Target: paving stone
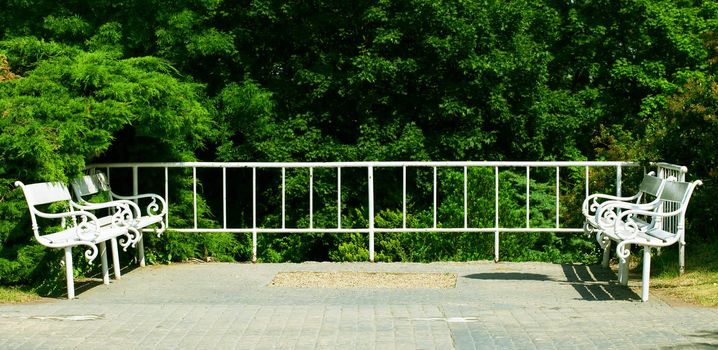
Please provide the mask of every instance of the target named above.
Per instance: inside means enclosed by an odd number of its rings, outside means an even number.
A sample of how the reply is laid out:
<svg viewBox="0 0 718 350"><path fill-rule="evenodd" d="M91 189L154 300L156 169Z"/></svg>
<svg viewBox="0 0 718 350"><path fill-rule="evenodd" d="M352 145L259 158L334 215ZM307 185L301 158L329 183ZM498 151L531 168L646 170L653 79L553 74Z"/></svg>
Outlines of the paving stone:
<svg viewBox="0 0 718 350"><path fill-rule="evenodd" d="M461 263L404 264L400 263L206 264L177 264L133 269L109 286L102 285L82 290L76 300L51 300L38 303L0 306L0 349L60 348L75 349L173 349L178 348L217 349L495 349L596 349L709 348L718 346L718 309L669 305L652 295L649 303L641 303L636 290L615 284L615 276L598 266L513 263L470 262ZM457 274L455 289L335 289L266 287L276 273L288 271L432 272Z"/></svg>

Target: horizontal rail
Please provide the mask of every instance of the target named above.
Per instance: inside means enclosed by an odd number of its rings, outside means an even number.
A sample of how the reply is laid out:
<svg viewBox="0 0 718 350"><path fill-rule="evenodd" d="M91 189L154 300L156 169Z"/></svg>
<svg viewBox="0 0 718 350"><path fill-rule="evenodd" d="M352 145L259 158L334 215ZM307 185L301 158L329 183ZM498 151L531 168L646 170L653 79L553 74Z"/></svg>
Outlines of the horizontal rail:
<svg viewBox="0 0 718 350"><path fill-rule="evenodd" d="M255 229L249 228L221 229L217 228L189 229L172 228L172 231L186 233L250 233L254 232L261 233L369 233L372 231L376 233L415 233L419 232L436 233L489 233L496 232L497 228L489 228L386 228L376 228L372 229L366 228L276 228L259 228ZM540 233L544 232L563 233L578 233L584 230L580 228L499 228L498 231L504 233ZM147 232L152 232L152 230L147 230Z"/></svg>
<svg viewBox="0 0 718 350"><path fill-rule="evenodd" d="M542 167L579 167L583 166L596 167L638 166L642 165L637 162L601 161L550 161L546 162L538 161L438 161L431 162L413 161L381 161L373 162L368 161L364 162L238 162L159 162L137 163L106 163L89 165L88 168L130 168L134 167L145 168L189 168L193 167L200 168L341 168L352 167L356 168L379 167L467 167Z"/></svg>
<svg viewBox="0 0 718 350"><path fill-rule="evenodd" d="M171 227L168 214L164 217L166 229L188 233L252 233L252 260L256 262L257 246L257 233L367 233L369 237L369 258L374 261L374 233L434 232L439 233L495 233L494 247L495 261L499 261L499 233L527 233L534 232L575 233L584 232L580 227L561 227L560 214L561 186L561 168L578 168L585 173L585 195L589 195L589 168L606 167L615 168L617 194L621 193L622 169L642 166L636 162L606 161L477 161L363 161L358 162L287 162L281 163L259 162L164 162L142 163L109 163L88 165L87 170L98 169L110 173L111 169L128 168L133 170L132 179L134 184L139 183L137 169L157 168L164 169L164 194L167 200L170 192L168 185L168 168L182 168L192 171L192 212L188 227ZM380 228L375 226L375 172L377 168L401 168L402 193L401 206L401 228ZM421 168L433 170L431 181L433 202L431 206L432 227L407 227L407 168ZM492 170L495 188L493 208L487 206L486 210L494 210L494 227L470 227L468 168L483 168ZM500 172L512 168L525 171L526 183L525 222L516 227L502 227L499 202L501 197ZM544 168L555 172L555 213L551 227L531 227L531 168ZM198 192L202 186L198 186L197 169L221 168L221 204L222 220L218 224L221 228L198 228ZM342 168L362 168L366 170L361 191L367 194L367 227L342 227L342 212L352 211L342 199ZM281 218L275 227L263 227L257 211L257 169L281 169ZM226 169L251 169L251 188L243 190L251 194L251 221L245 223L252 227L230 227L226 217L234 215L227 208L227 187L230 180ZM314 212L315 168L334 169L337 177L336 181L337 227L316 227ZM463 217L460 223L453 224L440 221L438 213L442 203L438 198L440 169L455 168L463 172ZM287 214L286 187L287 169L309 169L307 227L287 227L286 218ZM655 163L661 168L673 171L688 171L683 167L662 163ZM355 188L347 188L346 192L354 192Z"/></svg>

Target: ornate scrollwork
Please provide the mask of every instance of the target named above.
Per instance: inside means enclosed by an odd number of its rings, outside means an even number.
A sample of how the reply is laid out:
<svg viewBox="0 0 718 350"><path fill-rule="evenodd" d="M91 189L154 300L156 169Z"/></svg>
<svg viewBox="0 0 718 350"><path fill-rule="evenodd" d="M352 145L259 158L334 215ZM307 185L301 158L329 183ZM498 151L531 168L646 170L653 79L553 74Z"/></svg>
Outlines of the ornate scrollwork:
<svg viewBox="0 0 718 350"><path fill-rule="evenodd" d="M606 236L601 233L603 232L598 232L596 235L596 239L601 249L606 249L608 246L610 242L610 239Z"/></svg>
<svg viewBox="0 0 718 350"><path fill-rule="evenodd" d="M84 244L88 247L84 253L85 258L87 259L89 264L91 264L98 255L98 247L93 244Z"/></svg>
<svg viewBox="0 0 718 350"><path fill-rule="evenodd" d="M160 221L159 223L159 227L154 229L158 238L160 237L165 230L166 228L164 221Z"/></svg>
<svg viewBox="0 0 718 350"><path fill-rule="evenodd" d="M616 249L616 253L618 257L624 260L626 260L631 254L630 250L626 247L626 242L622 242L617 245Z"/></svg>
<svg viewBox="0 0 718 350"><path fill-rule="evenodd" d="M90 241L95 239L97 235L97 223L93 221L88 221L89 217L84 215L79 215L80 220L75 220L76 224L75 229L77 233L77 237L82 240L86 240Z"/></svg>
<svg viewBox="0 0 718 350"><path fill-rule="evenodd" d="M589 214L594 214L597 210L600 205L600 203L598 203L597 198L594 198L589 207Z"/></svg>
<svg viewBox="0 0 718 350"><path fill-rule="evenodd" d="M599 219L600 224L605 225L614 225L617 219L617 214L613 211L615 210L604 210L601 214L600 218Z"/></svg>
<svg viewBox="0 0 718 350"><path fill-rule="evenodd" d="M623 240L633 238L640 232L640 228L638 224L630 216L623 224L621 230L616 230L616 234L620 236Z"/></svg>
<svg viewBox="0 0 718 350"><path fill-rule="evenodd" d="M149 203L146 209L146 212L150 215L159 215L161 212L159 206L155 197L153 197L151 203Z"/></svg>

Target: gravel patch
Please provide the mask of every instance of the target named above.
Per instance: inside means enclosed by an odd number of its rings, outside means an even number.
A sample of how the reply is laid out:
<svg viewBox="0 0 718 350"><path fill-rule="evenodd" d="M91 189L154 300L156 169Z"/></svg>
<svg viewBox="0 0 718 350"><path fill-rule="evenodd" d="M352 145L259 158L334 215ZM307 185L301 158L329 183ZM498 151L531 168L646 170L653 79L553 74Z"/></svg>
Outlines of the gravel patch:
<svg viewBox="0 0 718 350"><path fill-rule="evenodd" d="M348 271L328 272L294 271L292 272L278 272L270 283L269 287L314 288L407 288L413 289L415 288L432 289L455 288L457 276L455 273L400 273L378 272L360 272Z"/></svg>

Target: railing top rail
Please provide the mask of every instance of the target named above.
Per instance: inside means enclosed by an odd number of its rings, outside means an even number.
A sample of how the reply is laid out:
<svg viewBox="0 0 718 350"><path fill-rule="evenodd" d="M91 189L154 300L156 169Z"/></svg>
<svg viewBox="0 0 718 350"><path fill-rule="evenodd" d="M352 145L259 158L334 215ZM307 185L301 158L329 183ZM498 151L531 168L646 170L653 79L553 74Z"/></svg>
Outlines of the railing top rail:
<svg viewBox="0 0 718 350"><path fill-rule="evenodd" d="M159 162L137 163L112 163L90 164L87 168L130 168L134 167L151 168L195 167L202 168L331 168L354 167L358 168L375 167L461 167L465 166L470 167L577 167L589 166L593 167L640 166L639 162L607 161L362 161L358 162Z"/></svg>
<svg viewBox="0 0 718 350"><path fill-rule="evenodd" d="M665 169L678 171L685 174L688 172L688 168L686 166L682 166L663 162L652 162L651 165L656 166L660 168L665 168Z"/></svg>

